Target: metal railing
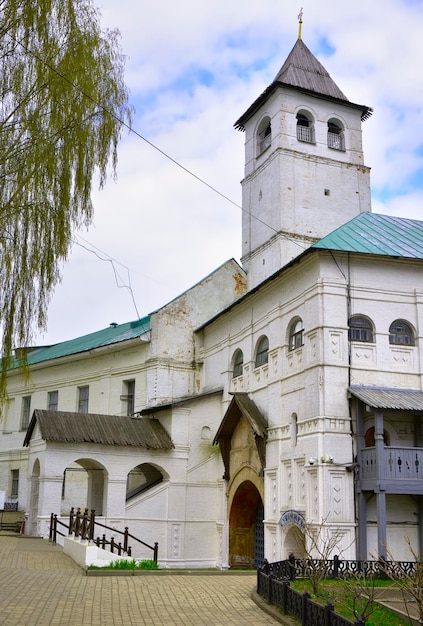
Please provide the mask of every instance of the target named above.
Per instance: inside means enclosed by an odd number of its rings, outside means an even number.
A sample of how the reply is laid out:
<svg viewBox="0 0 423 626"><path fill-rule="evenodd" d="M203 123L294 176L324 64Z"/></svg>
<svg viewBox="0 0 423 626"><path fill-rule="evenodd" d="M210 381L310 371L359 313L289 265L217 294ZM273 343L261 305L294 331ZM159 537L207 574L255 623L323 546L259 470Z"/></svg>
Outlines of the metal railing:
<svg viewBox="0 0 423 626"><path fill-rule="evenodd" d="M271 134L267 134L260 142L259 147L259 154L260 154L266 150L271 144L272 138Z"/></svg>
<svg viewBox="0 0 423 626"><path fill-rule="evenodd" d="M328 131L327 136L328 147L339 150L343 151L345 149L344 138L342 133L335 133L329 132Z"/></svg>
<svg viewBox="0 0 423 626"><path fill-rule="evenodd" d="M119 556L125 554L128 556L132 556L132 549L129 543L129 538L136 542L153 551L153 560L157 564L158 554L158 544L156 541L153 547L140 539L129 533L128 527L121 531L101 523L97 520L94 509L89 512L86 508L83 513L79 509L75 512L73 507L69 516L69 525L58 519L57 514L51 513L49 533L49 540L55 545L57 541L57 535L64 536L72 535L86 541L91 542L103 549L110 547L111 554L116 552ZM114 534L107 540L105 532L101 536L95 536L96 532L96 527L100 527L110 531ZM117 534L123 537L123 542L116 542L114 536ZM58 527L68 530L65 532L61 532Z"/></svg>
<svg viewBox="0 0 423 626"><path fill-rule="evenodd" d="M18 501L5 501L3 510L6 511L18 511Z"/></svg>
<svg viewBox="0 0 423 626"><path fill-rule="evenodd" d="M297 140L309 143L314 143L314 128L300 125L297 125Z"/></svg>
<svg viewBox="0 0 423 626"><path fill-rule="evenodd" d="M366 578L372 577L377 578L387 578L388 573L392 576L400 577L402 575L410 576L414 574L416 570L416 561L389 561L383 558L376 560L365 560L367 561L341 559L335 555L333 559L323 561L318 559L300 559L291 555L288 559L282 561L270 563L265 561L260 570L277 579L285 579L294 580L297 578L307 578L318 568L324 571L325 578L342 578L360 575ZM323 562L324 568L320 567Z"/></svg>

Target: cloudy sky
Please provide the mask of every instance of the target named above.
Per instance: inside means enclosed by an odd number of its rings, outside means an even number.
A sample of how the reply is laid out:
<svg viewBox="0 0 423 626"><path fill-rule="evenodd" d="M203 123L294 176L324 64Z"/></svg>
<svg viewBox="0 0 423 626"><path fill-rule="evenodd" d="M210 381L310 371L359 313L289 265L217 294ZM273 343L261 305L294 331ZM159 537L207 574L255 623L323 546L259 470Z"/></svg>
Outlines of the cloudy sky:
<svg viewBox="0 0 423 626"><path fill-rule="evenodd" d="M118 179L94 195L95 219L89 230L79 232L69 261L63 269L63 279L51 300L47 333L37 335L37 343L54 343L98 330L114 322L122 323L149 314L184 291L231 257L239 261L241 244L241 188L244 160L244 134L232 128L235 121L273 80L297 39L299 10L303 7L303 40L329 72L350 101L374 107L374 116L363 124L365 163L371 167L373 211L423 220L423 44L423 0L375 0L363 4L340 0L178 0L95 0L102 13L102 26L120 29L122 49L127 56L126 80L136 112L132 127L149 142L132 133L124 132L119 151ZM208 187L164 156L162 151L207 183Z"/></svg>

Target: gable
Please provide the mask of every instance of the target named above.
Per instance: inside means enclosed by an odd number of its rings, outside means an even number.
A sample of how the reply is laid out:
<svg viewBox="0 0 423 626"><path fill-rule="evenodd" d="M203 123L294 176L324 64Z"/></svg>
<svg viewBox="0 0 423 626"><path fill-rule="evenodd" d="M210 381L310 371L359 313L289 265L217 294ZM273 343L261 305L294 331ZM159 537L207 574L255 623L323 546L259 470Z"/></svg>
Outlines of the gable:
<svg viewBox="0 0 423 626"><path fill-rule="evenodd" d="M229 480L234 468L236 469L240 462L254 464L254 458L253 450L257 453L259 462L258 474L262 475L265 465L265 451L267 435L267 421L254 402L246 393L235 393L216 434L213 443L219 445L225 469L224 479ZM237 453L238 459L234 459L233 451Z"/></svg>

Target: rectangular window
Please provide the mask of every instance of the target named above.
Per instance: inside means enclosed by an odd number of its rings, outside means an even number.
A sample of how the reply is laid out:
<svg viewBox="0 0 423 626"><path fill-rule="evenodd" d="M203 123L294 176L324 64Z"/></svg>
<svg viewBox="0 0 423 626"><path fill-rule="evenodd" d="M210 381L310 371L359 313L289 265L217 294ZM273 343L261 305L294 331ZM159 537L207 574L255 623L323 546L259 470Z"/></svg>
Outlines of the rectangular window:
<svg viewBox="0 0 423 626"><path fill-rule="evenodd" d="M122 413L124 413L128 416L133 416L135 409L135 380L129 380L123 382L123 395L120 397L123 402Z"/></svg>
<svg viewBox="0 0 423 626"><path fill-rule="evenodd" d="M31 414L31 396L27 396L22 398L22 417L21 415L22 430L27 430L29 425Z"/></svg>
<svg viewBox="0 0 423 626"><path fill-rule="evenodd" d="M18 497L19 487L19 469L13 469L15 470L11 470L11 497L14 498Z"/></svg>
<svg viewBox="0 0 423 626"><path fill-rule="evenodd" d="M48 393L48 410L55 411L59 410L58 409L58 391L56 390L57 391L52 391Z"/></svg>
<svg viewBox="0 0 423 626"><path fill-rule="evenodd" d="M83 387L78 388L78 412L83 413L88 413L89 391L89 386L85 386Z"/></svg>

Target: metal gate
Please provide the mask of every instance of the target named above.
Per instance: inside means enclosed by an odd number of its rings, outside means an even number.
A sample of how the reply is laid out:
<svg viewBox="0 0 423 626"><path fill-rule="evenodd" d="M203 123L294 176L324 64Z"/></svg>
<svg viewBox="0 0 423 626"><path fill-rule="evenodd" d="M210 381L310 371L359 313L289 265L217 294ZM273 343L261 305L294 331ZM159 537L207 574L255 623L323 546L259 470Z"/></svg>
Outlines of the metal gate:
<svg viewBox="0 0 423 626"><path fill-rule="evenodd" d="M257 507L255 522L254 537L254 568L260 568L264 561L264 526L263 522L264 516L264 508L261 499Z"/></svg>

